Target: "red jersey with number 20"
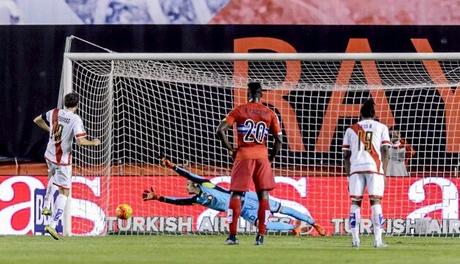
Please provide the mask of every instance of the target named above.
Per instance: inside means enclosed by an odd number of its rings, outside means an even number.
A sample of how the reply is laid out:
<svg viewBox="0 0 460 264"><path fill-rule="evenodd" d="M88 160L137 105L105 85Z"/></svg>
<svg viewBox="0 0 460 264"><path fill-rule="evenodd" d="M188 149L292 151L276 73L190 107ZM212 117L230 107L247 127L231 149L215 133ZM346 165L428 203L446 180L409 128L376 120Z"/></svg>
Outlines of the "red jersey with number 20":
<svg viewBox="0 0 460 264"><path fill-rule="evenodd" d="M226 118L226 122L231 127L235 122L237 126L238 148L236 156L236 160L247 159L264 159L268 158L268 151L266 146L266 142L268 134L281 135L282 133L277 115L270 109L262 104L257 102L251 102L238 106L231 111Z"/></svg>

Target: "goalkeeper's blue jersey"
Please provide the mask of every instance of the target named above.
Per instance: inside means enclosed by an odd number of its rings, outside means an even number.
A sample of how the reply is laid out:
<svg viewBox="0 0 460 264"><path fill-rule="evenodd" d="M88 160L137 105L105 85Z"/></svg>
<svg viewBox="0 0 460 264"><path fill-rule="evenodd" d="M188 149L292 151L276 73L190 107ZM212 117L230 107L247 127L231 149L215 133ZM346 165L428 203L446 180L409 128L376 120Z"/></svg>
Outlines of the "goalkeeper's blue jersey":
<svg viewBox="0 0 460 264"><path fill-rule="evenodd" d="M212 209L223 212L227 210L229 206L230 194L214 188L216 186L212 183L208 182L205 182L199 185L201 193L196 196L196 202L199 204Z"/></svg>
<svg viewBox="0 0 460 264"><path fill-rule="evenodd" d="M215 185L209 182L206 182L199 185L201 192L200 194L196 196L196 203L215 210L222 212L227 211L229 205L230 197L230 193L224 192L220 190L214 188ZM241 217L250 222L253 223L257 220L259 203L257 195L255 192L246 192L242 200ZM269 200L270 208L270 212L278 212L281 206L279 202L272 199Z"/></svg>

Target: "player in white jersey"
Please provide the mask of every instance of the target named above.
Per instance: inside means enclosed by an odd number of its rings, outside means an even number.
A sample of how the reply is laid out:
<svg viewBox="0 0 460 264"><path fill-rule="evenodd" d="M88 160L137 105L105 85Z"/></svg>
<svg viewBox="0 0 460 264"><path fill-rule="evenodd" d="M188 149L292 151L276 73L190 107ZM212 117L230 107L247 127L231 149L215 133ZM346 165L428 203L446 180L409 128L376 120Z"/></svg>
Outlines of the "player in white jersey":
<svg viewBox="0 0 460 264"><path fill-rule="evenodd" d="M71 154L73 141L74 137L79 145L92 146L96 146L100 144L100 139L88 140L81 118L75 112L78 106L79 98L76 93L70 93L65 96L64 101L65 109L53 109L43 114L36 117L34 121L38 126L49 133L49 140L45 154L45 158L48 166L48 183L44 203L43 214L48 215L53 215L50 224L44 228L55 239L60 239L55 228L63 213L71 185ZM53 195L59 189L59 194L55 202L53 211L51 214L50 207Z"/></svg>
<svg viewBox="0 0 460 264"><path fill-rule="evenodd" d="M345 171L349 177L349 191L351 200L350 217L350 226L352 234L352 247L359 247L360 243L359 234L360 210L365 187L367 187L372 211L371 215L373 226L375 247L383 247L387 245L383 243L381 235L383 222L381 202L384 193L385 181L385 173L387 169L389 147L391 144L388 129L384 124L374 120L375 115L374 102L368 99L362 106L360 112L362 120L356 123L346 130L343 142L343 146Z"/></svg>
<svg viewBox="0 0 460 264"><path fill-rule="evenodd" d="M402 139L400 133L395 130L390 131L392 145L390 149L390 157L388 167L387 176L408 176L408 172L406 168L406 158L410 158L412 156L413 152L412 148L406 143L404 139Z"/></svg>

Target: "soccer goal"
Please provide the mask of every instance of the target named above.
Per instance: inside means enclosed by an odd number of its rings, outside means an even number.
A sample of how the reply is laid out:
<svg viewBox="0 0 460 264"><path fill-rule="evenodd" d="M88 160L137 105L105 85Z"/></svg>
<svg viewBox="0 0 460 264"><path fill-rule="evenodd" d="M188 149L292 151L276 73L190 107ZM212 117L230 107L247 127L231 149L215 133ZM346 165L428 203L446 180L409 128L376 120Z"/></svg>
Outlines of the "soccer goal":
<svg viewBox="0 0 460 264"><path fill-rule="evenodd" d="M246 101L246 86L249 81L260 81L264 89L263 102L277 113L283 130L282 150L273 164L277 185L271 195L286 205L311 216L331 234L346 234L348 230L349 200L347 190L347 179L342 168L342 138L347 127L359 120L359 105L370 97L375 101L378 119L390 128L392 136L391 161L383 205L386 235L450 236L460 234L458 176L460 145L460 96L457 88L460 80L460 53L347 53L291 54L269 53L235 54L69 53L64 53L64 83L61 93L76 91L81 97L79 112L90 135L100 138L103 143L97 148L75 147L71 214L72 234L91 234L226 233L225 214L198 205L190 206L173 205L157 201L142 202L141 193L152 186L158 196L191 197L186 188L187 180L172 170L160 166L157 156L161 153L183 168L228 188L232 160L215 136L216 126L233 107ZM115 208L122 203L131 205L134 215L127 220L116 219ZM363 202L361 232L371 233L369 203ZM291 217L275 213L271 221L295 222ZM244 221L240 221L240 232L253 232L256 228Z"/></svg>

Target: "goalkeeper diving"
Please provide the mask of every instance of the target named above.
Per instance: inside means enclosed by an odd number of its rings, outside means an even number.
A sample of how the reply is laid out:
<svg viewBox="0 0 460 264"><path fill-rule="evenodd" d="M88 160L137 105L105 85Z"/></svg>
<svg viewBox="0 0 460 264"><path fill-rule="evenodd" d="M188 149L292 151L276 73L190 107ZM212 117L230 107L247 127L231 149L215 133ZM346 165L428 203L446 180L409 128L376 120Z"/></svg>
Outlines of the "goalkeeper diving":
<svg viewBox="0 0 460 264"><path fill-rule="evenodd" d="M228 209L231 193L229 190L214 184L210 180L190 172L181 167L173 163L165 157L161 157L161 164L166 167L172 169L180 175L188 179L187 188L188 193L194 196L186 197L175 197L161 196L155 193L153 186L149 190L145 190L142 195L144 201L153 200L157 200L161 202L177 205L191 205L198 204L211 209L221 212L226 212ZM326 235L325 229L315 222L315 220L310 216L292 208L284 205L278 201L270 198L269 203L271 213L278 213L289 216L295 219L305 222L310 225L322 236ZM259 204L256 192L246 192L244 195L241 212L241 217L252 224L256 225L258 216L258 210ZM305 232L305 228L300 228L300 225L295 225L287 223L271 221L267 223L267 229L271 231L290 231L296 235L300 235L301 232Z"/></svg>

